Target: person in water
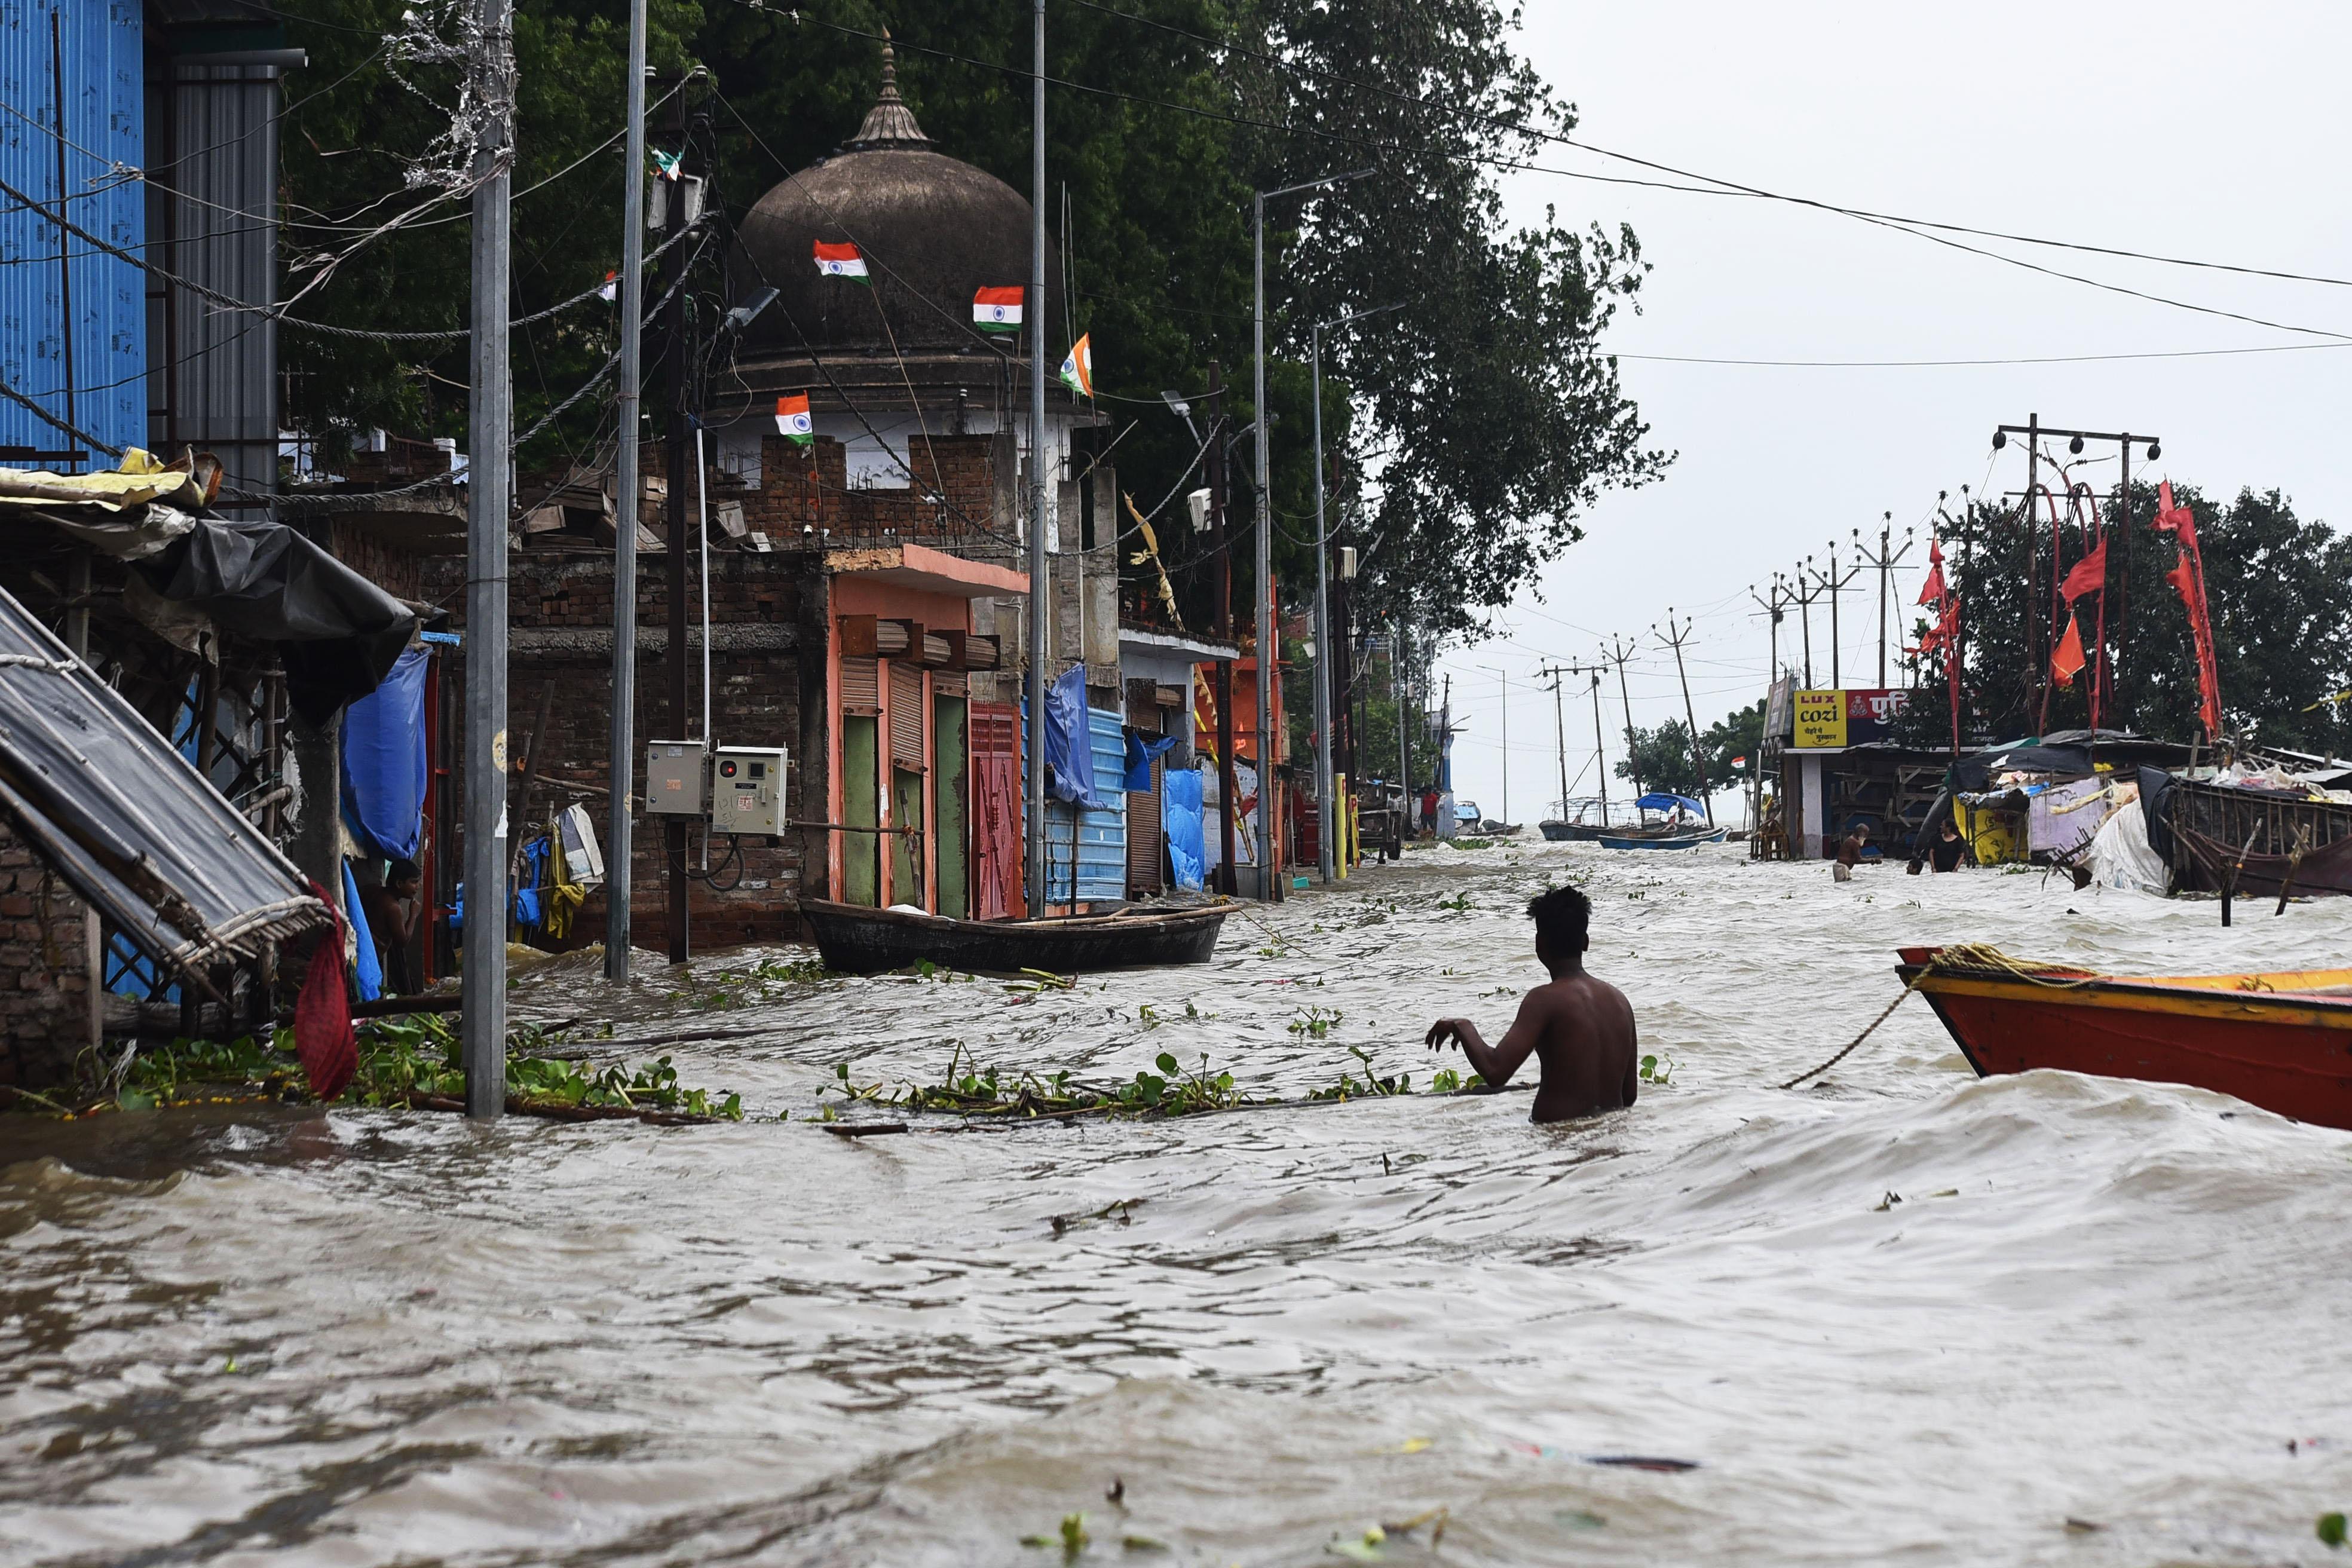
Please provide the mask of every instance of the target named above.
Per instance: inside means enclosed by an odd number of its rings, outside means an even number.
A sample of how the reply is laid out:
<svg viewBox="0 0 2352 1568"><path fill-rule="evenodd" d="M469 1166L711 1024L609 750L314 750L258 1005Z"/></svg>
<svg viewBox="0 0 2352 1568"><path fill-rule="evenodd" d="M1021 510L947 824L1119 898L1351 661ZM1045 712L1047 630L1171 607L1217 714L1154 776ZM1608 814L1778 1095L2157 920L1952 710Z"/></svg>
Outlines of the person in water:
<svg viewBox="0 0 2352 1568"><path fill-rule="evenodd" d="M1933 869L1937 873L1953 872L1960 866L1967 852L1967 845L1954 821L1948 816L1940 822L1937 837L1928 852Z"/></svg>
<svg viewBox="0 0 2352 1568"><path fill-rule="evenodd" d="M1465 1018L1441 1018L1429 1030L1425 1041L1432 1050L1456 1044L1486 1083L1500 1089L1532 1053L1541 1062L1541 1077L1531 1120L1544 1123L1633 1106L1637 1096L1637 1030L1630 1005L1621 991L1584 971L1591 909L1587 897L1574 887L1559 887L1531 899L1528 911L1536 927L1535 952L1552 978L1526 994L1513 1025L1498 1046L1487 1046L1474 1022Z"/></svg>
<svg viewBox="0 0 2352 1568"><path fill-rule="evenodd" d="M1863 862L1869 837L1868 824L1856 821L1838 847L1833 869L1833 880L1842 883L1850 881L1854 868Z"/></svg>

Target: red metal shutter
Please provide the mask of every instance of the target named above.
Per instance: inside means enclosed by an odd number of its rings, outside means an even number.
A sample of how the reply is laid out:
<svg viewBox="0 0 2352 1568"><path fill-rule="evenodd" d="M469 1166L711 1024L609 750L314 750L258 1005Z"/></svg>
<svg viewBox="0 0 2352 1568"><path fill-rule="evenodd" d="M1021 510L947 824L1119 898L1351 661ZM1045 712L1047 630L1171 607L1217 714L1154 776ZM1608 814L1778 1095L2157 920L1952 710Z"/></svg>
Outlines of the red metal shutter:
<svg viewBox="0 0 2352 1568"><path fill-rule="evenodd" d="M840 674L842 711L845 714L869 717L879 716L878 662L871 658L844 657L841 661Z"/></svg>

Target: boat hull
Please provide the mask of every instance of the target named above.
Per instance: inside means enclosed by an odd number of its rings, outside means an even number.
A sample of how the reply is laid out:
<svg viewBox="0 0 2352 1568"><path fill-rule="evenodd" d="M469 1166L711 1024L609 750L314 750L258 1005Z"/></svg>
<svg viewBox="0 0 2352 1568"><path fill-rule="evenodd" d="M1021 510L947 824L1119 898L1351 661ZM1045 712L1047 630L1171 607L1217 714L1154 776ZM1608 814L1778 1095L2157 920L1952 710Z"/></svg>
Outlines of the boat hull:
<svg viewBox="0 0 2352 1568"><path fill-rule="evenodd" d="M1549 821L1538 824L1543 837L1550 841L1583 842L1596 840L1606 830L1597 825Z"/></svg>
<svg viewBox="0 0 2352 1568"><path fill-rule="evenodd" d="M2352 1130L2352 971L2300 972L2282 974L2126 979L2050 966L2017 965L2029 975L1967 962L1922 973L1939 949L1904 949L1898 973L1914 980L1975 1070L1987 1078L2046 1068L2135 1080L2179 1084L2224 1093L2297 1121Z"/></svg>
<svg viewBox="0 0 2352 1568"><path fill-rule="evenodd" d="M1024 921L976 921L804 899L801 904L827 969L847 973L875 973L930 963L945 969L1008 974L1034 969L1061 975L1208 962L1229 909L1222 906Z"/></svg>
<svg viewBox="0 0 2352 1568"><path fill-rule="evenodd" d="M1606 833L1597 834L1597 841L1604 847L1614 849L1685 849L1706 844L1721 843L1728 831L1725 827L1700 833L1656 836L1623 835Z"/></svg>

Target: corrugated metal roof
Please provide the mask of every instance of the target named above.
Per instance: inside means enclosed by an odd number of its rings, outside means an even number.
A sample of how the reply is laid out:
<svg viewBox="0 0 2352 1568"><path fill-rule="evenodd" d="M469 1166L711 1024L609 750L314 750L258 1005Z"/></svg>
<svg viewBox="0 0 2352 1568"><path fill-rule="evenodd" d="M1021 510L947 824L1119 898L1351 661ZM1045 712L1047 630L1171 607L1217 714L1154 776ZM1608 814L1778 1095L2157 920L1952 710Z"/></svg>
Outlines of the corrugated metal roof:
<svg viewBox="0 0 2352 1568"><path fill-rule="evenodd" d="M0 14L0 179L50 209L58 199L60 134L65 156L63 186L69 219L113 246L136 252L146 243L143 190L135 174L144 160L142 13L139 0L7 0ZM42 211L0 197L0 382L112 447L145 444L146 312L143 273L136 265L68 237L60 266L59 228ZM16 403L0 400L0 445L45 452L82 449L82 444ZM61 326L68 296L73 323L69 340Z"/></svg>

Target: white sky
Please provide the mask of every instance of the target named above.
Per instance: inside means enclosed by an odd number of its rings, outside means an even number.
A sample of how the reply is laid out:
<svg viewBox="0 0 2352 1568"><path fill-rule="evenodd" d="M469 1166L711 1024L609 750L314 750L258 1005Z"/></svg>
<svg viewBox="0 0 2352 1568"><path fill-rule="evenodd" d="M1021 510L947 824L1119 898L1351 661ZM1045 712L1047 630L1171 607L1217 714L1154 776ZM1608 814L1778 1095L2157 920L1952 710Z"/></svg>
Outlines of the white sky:
<svg viewBox="0 0 2352 1568"><path fill-rule="evenodd" d="M2352 5L1984 3L1963 7L1705 3L1607 5L1529 0L1523 47L1598 145L1770 190L1937 221L2263 268L2352 278L2352 221L2340 169L2352 108L2338 79L2352 52ZM2231 494L2242 485L2282 488L2304 516L2352 525L2352 455L2340 434L2352 347L2231 357L1934 369L1755 368L1622 361L1622 376L1660 446L1681 454L1663 482L1602 501L1576 545L1504 617L1500 638L1445 654L1457 717L1456 787L1495 816L1504 809L1497 668L1510 677L1509 813L1532 823L1558 794L1550 696L1529 680L1543 658L1587 659L1610 633L1642 638L1646 653L1630 672L1636 722L1681 714L1672 660L1650 634L1669 610L1696 616L1689 676L1702 727L1763 691L1767 637L1747 590L1855 529L1924 524L1939 489L2016 488L2023 479L2019 442L1988 473L1991 429L2038 412L2046 425L2160 435L2164 456L2153 471ZM1842 217L1775 203L1689 195L1522 173L1505 179L1515 217L1633 224L1652 266L1639 317L1622 317L1606 340L1616 353L1773 359L1969 359L2238 348L2317 340L2109 294ZM2266 319L2352 334L2352 290L1970 239L2069 272ZM1843 601L1843 684L1874 685L1876 627L1866 594ZM1574 149L1554 148L1539 163L1601 174L1663 177ZM1591 763L1590 702L1569 710L1570 775ZM1829 684L1825 611L1815 609L1815 678ZM1619 719L1612 679L1606 688L1612 763ZM1899 580L1915 598L1924 542ZM2111 466L2081 473L2104 488Z"/></svg>

